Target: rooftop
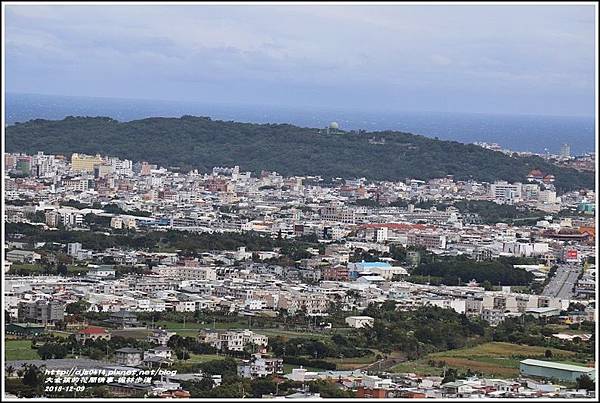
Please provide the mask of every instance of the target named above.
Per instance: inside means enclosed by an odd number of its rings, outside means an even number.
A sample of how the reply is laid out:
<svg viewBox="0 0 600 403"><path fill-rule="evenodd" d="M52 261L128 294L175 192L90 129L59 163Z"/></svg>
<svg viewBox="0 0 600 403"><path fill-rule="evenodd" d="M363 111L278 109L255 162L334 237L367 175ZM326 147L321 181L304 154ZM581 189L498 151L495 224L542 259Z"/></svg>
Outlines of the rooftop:
<svg viewBox="0 0 600 403"><path fill-rule="evenodd" d="M580 372L585 372L587 373L595 371L595 368L560 363L556 362L544 361L532 359L527 359L520 362L522 364L541 367L557 369L569 371Z"/></svg>
<svg viewBox="0 0 600 403"><path fill-rule="evenodd" d="M106 329L105 329L101 327L89 327L85 329L84 329L79 332L81 334L103 334L107 333Z"/></svg>

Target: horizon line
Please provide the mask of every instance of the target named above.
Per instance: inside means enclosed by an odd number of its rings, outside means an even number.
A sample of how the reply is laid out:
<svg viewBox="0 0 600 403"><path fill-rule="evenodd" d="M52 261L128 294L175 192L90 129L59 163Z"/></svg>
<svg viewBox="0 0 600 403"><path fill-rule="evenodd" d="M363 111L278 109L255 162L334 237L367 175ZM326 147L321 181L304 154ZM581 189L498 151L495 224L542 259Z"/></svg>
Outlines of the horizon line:
<svg viewBox="0 0 600 403"><path fill-rule="evenodd" d="M346 107L326 106L289 105L252 103L220 102L214 102L203 100L182 100L151 98L112 96L78 95L55 94L9 91L5 91L5 96L15 95L57 97L72 98L81 98L111 100L136 101L185 104L198 105L233 106L282 109L290 109L309 110L322 109L340 112L351 112L362 111L366 113L377 113L377 109L365 109L359 106ZM429 110L397 110L385 109L378 112L384 114L419 114L476 115L505 116L535 117L554 118L571 118L592 119L596 120L596 114L559 115L553 114L525 113L489 112L443 111Z"/></svg>

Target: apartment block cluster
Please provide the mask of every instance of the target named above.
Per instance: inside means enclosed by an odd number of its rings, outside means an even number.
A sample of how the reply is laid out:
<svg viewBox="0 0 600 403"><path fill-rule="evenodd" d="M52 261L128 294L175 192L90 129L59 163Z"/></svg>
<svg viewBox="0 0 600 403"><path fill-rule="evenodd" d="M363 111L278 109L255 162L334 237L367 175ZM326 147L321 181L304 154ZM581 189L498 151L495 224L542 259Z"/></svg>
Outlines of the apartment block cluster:
<svg viewBox="0 0 600 403"><path fill-rule="evenodd" d="M74 330L78 341L111 337L104 328L123 329L143 328L138 315L149 312L216 312L235 315L248 321L248 329L232 330L200 329L195 340L227 353L252 352L252 356L238 365L239 377L283 376L283 359L266 356L269 337L251 330L254 317L304 313L314 328L326 330L332 304L346 314L347 327L358 328L373 325L373 318L351 314L373 303L394 301L398 309L411 310L423 306L436 306L483 319L494 327L511 316L557 317L566 324L597 320L595 297L596 274L595 259L595 191L583 190L557 195L553 176L533 169L522 183L461 181L450 176L431 180L369 181L364 178L324 180L317 176L285 176L264 170L258 176L235 167L214 167L211 172L180 172L149 163L98 155L47 155L41 152L34 155L5 154L5 223L29 224L46 231L89 231L103 235L142 235L152 232L175 231L188 234L255 234L276 240L308 240L316 245L293 262L283 248L210 250L191 256L180 251L116 245L105 247L84 240L68 242L27 242L23 227L16 224L6 237L4 310L8 313L9 335L28 335L61 326ZM382 378L352 371L313 372L298 367L286 378L301 382L320 379L333 380L341 387L356 390L359 397L577 397L583 392L527 380L467 379L443 384L438 377L418 377L413 374L390 375ZM512 287L492 288L467 277L456 286L410 283L410 272L421 263L423 252L437 256L464 256L481 262L504 258L532 258L535 264L515 264L515 268L528 271L545 290L540 296ZM116 351L117 365L140 367L169 366L175 361L172 350L165 345L173 333L155 328L147 340L155 347L147 350L124 348ZM453 203L467 200L488 202L536 211L542 216L522 224L486 223L478 214L455 207ZM85 300L88 311L109 314L99 328L76 322L66 312L67 305ZM85 268L79 275L25 275L17 268L65 264L65 270ZM555 265L568 271L569 289L553 289L551 273ZM153 387L167 397L176 397L178 378L172 378L171 385ZM406 251L406 262L400 263L389 256L396 246ZM364 252L381 254L377 261L363 261ZM113 394L125 393L125 385L111 385ZM574 314L570 308L575 301L581 309ZM589 343L589 335L579 334L580 339ZM555 334L559 340L574 335ZM524 364L527 372L536 365Z"/></svg>
<svg viewBox="0 0 600 403"><path fill-rule="evenodd" d="M539 308L564 308L566 301L524 301L503 303L489 303L497 297L472 282L463 295L450 295L444 286L436 289L397 283L408 275L410 267L395 266L390 257L381 262L349 262L357 250L387 252L394 246L417 247L439 255L463 255L480 261L505 257L535 257L542 264L523 266L543 283L551 266L560 261L578 265L595 254L594 215L557 216L551 212L593 204L596 196L592 190L567 193L557 197L553 177L534 169L523 183L457 181L450 177L422 181L415 179L398 182L371 182L361 178L323 185L320 177L286 177L264 170L258 177L237 167L214 167L211 173L177 172L148 163L98 155L47 155L41 152L35 155L5 154L6 222L32 224L46 229L63 228L75 230L90 229L90 216L105 223L107 231L158 231L171 230L201 233L240 233L250 231L269 237L291 239L309 237L320 240L323 249L309 249L310 257L301 259L291 266L270 263L283 256L280 249L213 251L192 259L173 253L154 253L132 248L92 249L78 242L57 245L76 264L88 266L84 278L46 278L42 280L14 277L7 278L15 293L6 308L17 318L20 302L30 303L29 297L69 302L83 297L92 304L90 309L104 312L226 309L230 311L285 310L292 312L303 310L315 315L327 311L333 293L346 299L347 307L407 294L417 297L403 302L407 305L426 303L449 305L460 311L479 314L494 324L507 315ZM482 200L548 211L533 225L484 224L476 214L461 211L450 204L462 200ZM46 243L26 244L13 237L8 240L5 271L10 271L11 264L36 263ZM596 272L594 266L587 268L570 297L590 300ZM114 264L142 268L153 262L141 278L136 275L117 275ZM420 251L408 251L410 266L419 265ZM444 209L415 207L421 203L450 205ZM356 302L345 297L351 289L362 296ZM106 261L115 262L111 267L101 264Z"/></svg>

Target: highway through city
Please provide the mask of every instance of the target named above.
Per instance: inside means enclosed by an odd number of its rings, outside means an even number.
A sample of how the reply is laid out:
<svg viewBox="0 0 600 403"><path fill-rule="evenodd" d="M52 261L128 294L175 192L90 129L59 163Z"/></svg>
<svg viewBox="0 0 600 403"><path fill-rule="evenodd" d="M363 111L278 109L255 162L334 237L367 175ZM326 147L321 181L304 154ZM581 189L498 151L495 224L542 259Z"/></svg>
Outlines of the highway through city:
<svg viewBox="0 0 600 403"><path fill-rule="evenodd" d="M554 276L547 285L543 291L542 295L564 299L568 299L572 298L574 286L582 269L580 265L576 264L563 264L559 265Z"/></svg>

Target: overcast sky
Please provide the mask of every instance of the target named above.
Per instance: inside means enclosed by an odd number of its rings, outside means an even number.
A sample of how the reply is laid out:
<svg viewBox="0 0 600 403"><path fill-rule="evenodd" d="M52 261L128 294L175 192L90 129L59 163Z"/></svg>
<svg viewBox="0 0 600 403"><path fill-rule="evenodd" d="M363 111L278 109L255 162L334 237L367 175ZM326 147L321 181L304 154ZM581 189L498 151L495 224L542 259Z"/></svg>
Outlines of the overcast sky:
<svg viewBox="0 0 600 403"><path fill-rule="evenodd" d="M478 6L401 5L365 6L314 5L310 6L234 5L136 6L46 6L8 5L6 9L6 90L11 92L219 102L223 103L329 107L372 110L518 113L558 115L592 115L595 110L595 10L592 5Z"/></svg>

